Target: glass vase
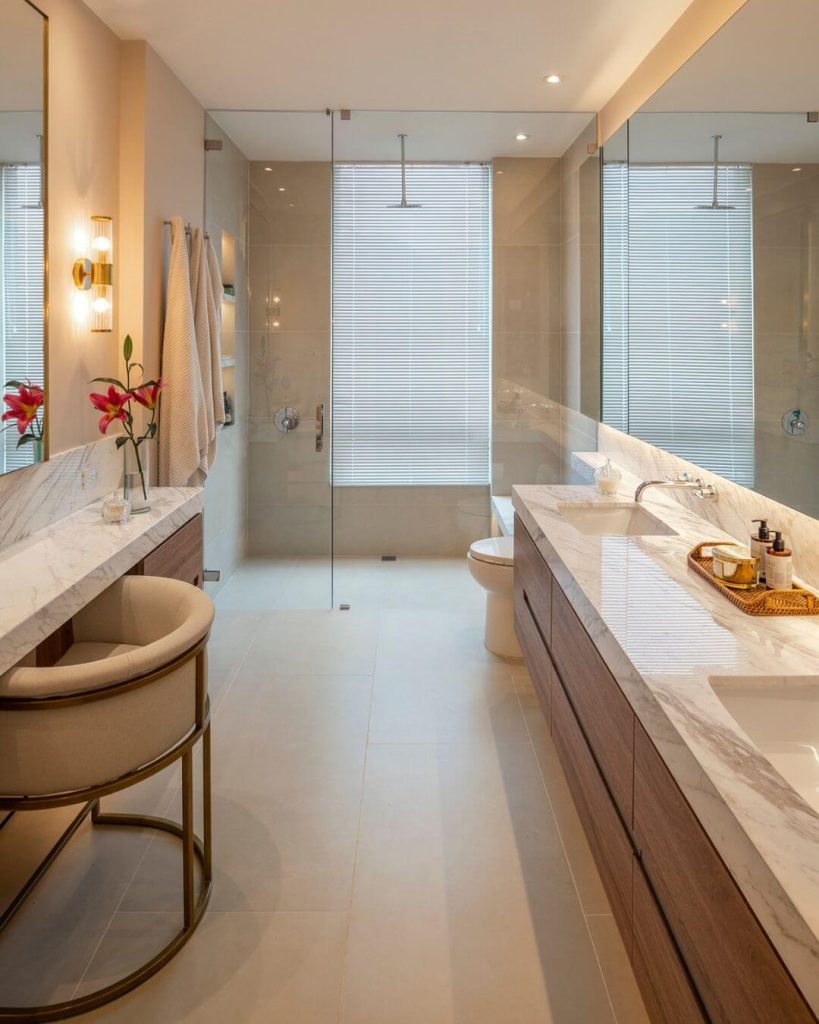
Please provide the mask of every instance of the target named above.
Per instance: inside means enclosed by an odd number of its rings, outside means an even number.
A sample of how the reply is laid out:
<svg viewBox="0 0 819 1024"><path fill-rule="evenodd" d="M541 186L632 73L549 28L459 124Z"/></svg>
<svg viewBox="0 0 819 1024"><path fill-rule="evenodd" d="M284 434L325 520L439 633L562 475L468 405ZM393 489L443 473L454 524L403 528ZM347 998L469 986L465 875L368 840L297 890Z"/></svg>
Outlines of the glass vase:
<svg viewBox="0 0 819 1024"><path fill-rule="evenodd" d="M132 515L146 512L150 507L151 492L150 485L151 441L145 440L136 448L129 440L123 445L124 459L123 488L123 496L130 502Z"/></svg>
<svg viewBox="0 0 819 1024"><path fill-rule="evenodd" d="M31 441L32 456L32 460L34 464L45 462L45 441L41 438L36 438Z"/></svg>

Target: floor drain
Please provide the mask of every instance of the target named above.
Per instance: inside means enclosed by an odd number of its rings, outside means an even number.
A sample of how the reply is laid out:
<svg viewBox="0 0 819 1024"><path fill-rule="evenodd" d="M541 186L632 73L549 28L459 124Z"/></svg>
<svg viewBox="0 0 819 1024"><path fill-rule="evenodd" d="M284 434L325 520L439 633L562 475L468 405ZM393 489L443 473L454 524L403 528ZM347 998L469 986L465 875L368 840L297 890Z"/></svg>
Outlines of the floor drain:
<svg viewBox="0 0 819 1024"><path fill-rule="evenodd" d="M384 562L393 562L397 560L397 555L382 555L380 559Z"/></svg>
<svg viewBox="0 0 819 1024"><path fill-rule="evenodd" d="M345 611L350 610L350 604L346 603L341 603L339 606L339 610Z"/></svg>

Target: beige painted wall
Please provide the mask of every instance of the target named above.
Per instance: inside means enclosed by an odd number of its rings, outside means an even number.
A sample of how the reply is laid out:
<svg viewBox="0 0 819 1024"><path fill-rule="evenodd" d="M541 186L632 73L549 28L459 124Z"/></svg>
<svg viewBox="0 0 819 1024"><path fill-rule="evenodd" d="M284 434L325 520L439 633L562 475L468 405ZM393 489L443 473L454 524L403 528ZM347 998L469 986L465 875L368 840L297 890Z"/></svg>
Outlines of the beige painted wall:
<svg viewBox="0 0 819 1024"><path fill-rule="evenodd" d="M693 0L690 6L599 112L598 140L601 145L661 86L745 4L748 0Z"/></svg>
<svg viewBox="0 0 819 1024"><path fill-rule="evenodd" d="M145 41L127 41L122 44L120 131L120 205L122 258L119 295L121 332L133 334L138 360L144 363L146 375L153 377L159 374L164 304L165 257L170 235L163 222L175 214L197 226L202 226L204 214L204 109Z"/></svg>
<svg viewBox="0 0 819 1024"><path fill-rule="evenodd" d="M76 322L74 311L75 288L70 274L76 256L89 254L77 248L79 234L90 240L90 215L103 214L114 216L116 258L120 250L118 227L119 164L118 125L120 40L84 4L71 0L42 0L40 6L49 17L49 158L48 181L49 304L49 439L52 454L98 439L97 418L86 398L91 377L113 374L117 368L117 315L113 334L91 334L87 323Z"/></svg>

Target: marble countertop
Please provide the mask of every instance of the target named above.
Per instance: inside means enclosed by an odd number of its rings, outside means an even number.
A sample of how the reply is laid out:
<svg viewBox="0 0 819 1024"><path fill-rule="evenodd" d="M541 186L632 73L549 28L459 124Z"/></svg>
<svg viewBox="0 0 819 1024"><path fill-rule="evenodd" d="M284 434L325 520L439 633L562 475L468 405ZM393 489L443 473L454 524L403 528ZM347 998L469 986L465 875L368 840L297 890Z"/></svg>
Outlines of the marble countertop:
<svg viewBox="0 0 819 1024"><path fill-rule="evenodd" d="M0 552L0 673L4 672L203 508L202 488L155 488L152 492L152 507L145 513L133 516L127 524L106 524L101 517L101 502L94 502Z"/></svg>
<svg viewBox="0 0 819 1024"><path fill-rule="evenodd" d="M618 496L602 496L589 486L518 486L513 489L514 507L657 748L812 1008L819 1012L819 815L780 775L726 710L708 681L764 677L774 683L788 676L819 676L819 618L755 618L745 615L687 567L686 554L698 541L728 539L727 535L658 490L646 492L643 506L675 530L677 535L628 537L581 535L556 508L560 501L633 501L633 479L626 474Z"/></svg>

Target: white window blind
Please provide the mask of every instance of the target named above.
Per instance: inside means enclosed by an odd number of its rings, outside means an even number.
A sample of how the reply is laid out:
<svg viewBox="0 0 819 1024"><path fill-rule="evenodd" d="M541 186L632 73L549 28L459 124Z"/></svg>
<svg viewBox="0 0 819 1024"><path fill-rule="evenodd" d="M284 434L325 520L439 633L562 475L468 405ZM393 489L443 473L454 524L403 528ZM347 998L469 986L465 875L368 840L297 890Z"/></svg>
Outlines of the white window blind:
<svg viewBox="0 0 819 1024"><path fill-rule="evenodd" d="M604 277L604 420L644 440L749 487L754 483L753 262L751 170L749 165L723 166L719 172L719 202L735 207L729 211L696 209L712 200L712 167L708 165L630 165L626 171L614 164L604 168L604 243L606 256L627 252L625 286L614 271Z"/></svg>
<svg viewBox="0 0 819 1024"><path fill-rule="evenodd" d="M0 385L11 379L24 380L29 379L36 384L43 385L43 318L44 308L43 213L40 186L40 165L2 165L0 169L0 314ZM15 421L3 433L2 453L5 471L32 464L32 452L29 446L16 447L19 436Z"/></svg>
<svg viewBox="0 0 819 1024"><path fill-rule="evenodd" d="M389 209L401 196L400 164L337 164L334 169L333 260L333 484L343 486L424 485L484 485L489 483L491 383L491 175L489 166L470 164L408 165L407 174L408 200L421 209Z"/></svg>

